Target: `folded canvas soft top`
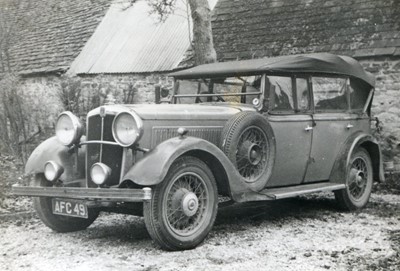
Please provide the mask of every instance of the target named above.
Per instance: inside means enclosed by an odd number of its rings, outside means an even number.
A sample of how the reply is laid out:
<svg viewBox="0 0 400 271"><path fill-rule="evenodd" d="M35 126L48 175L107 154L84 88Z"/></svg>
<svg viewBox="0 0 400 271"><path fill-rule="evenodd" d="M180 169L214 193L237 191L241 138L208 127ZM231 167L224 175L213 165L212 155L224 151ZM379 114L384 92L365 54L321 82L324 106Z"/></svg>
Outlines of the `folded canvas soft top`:
<svg viewBox="0 0 400 271"><path fill-rule="evenodd" d="M341 56L328 53L316 53L312 54L292 55L249 60L237 61L223 62L200 65L195 67L170 74L170 76L180 79L197 78L211 78L232 76L239 75L269 73L303 73L341 75L348 76L360 79L364 81L374 88L375 80L373 75L365 71L359 62L352 58L347 56Z"/></svg>

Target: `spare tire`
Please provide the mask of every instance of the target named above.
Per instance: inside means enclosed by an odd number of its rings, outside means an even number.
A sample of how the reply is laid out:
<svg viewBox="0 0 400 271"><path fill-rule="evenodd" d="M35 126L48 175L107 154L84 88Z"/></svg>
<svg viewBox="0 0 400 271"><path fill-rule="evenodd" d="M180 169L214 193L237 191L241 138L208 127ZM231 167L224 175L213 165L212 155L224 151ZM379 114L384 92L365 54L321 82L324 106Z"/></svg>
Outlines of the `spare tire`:
<svg viewBox="0 0 400 271"><path fill-rule="evenodd" d="M239 173L243 178L246 184L254 191L259 191L265 187L271 175L275 157L275 140L272 128L264 116L258 113L252 112L240 112L232 117L226 124L222 132L220 147L235 166Z"/></svg>

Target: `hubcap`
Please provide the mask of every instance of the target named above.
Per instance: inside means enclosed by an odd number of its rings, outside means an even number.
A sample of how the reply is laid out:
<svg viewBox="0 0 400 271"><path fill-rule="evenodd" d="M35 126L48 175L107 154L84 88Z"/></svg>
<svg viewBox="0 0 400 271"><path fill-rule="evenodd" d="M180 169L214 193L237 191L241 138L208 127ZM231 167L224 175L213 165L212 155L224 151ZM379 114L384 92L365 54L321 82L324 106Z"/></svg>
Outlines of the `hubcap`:
<svg viewBox="0 0 400 271"><path fill-rule="evenodd" d="M182 201L182 205L181 207L183 211L186 216L190 217L196 214L197 210L198 210L199 204L197 196L192 192L188 192L190 193L185 194Z"/></svg>
<svg viewBox="0 0 400 271"><path fill-rule="evenodd" d="M173 181L172 181L167 190L167 194L166 203L164 207L164 217L171 231L180 236L189 236L198 230L202 225L212 207L209 203L209 191L203 179L196 173L191 172L189 173L185 173L179 176Z"/></svg>
<svg viewBox="0 0 400 271"><path fill-rule="evenodd" d="M249 156L249 162L253 165L257 165L261 162L262 158L262 148L256 144L252 144L251 148L250 148L248 156Z"/></svg>
<svg viewBox="0 0 400 271"><path fill-rule="evenodd" d="M349 181L348 188L351 196L356 200L360 199L364 194L366 187L368 179L368 170L366 161L362 158L361 157L357 157L357 158L353 160L350 171L349 176Z"/></svg>

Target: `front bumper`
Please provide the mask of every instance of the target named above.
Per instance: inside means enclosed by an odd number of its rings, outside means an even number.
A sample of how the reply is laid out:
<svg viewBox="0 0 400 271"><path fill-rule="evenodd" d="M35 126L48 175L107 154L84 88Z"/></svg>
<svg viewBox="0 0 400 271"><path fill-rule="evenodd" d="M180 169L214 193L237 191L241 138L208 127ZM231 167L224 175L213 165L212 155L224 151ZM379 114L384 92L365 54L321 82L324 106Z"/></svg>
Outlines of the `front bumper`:
<svg viewBox="0 0 400 271"><path fill-rule="evenodd" d="M38 187L28 186L12 185L12 194L20 196L45 197L64 198L96 201L119 202L142 202L151 200L152 193L151 192L151 188L136 189L116 188L109 188L105 189L101 188L91 188L69 187Z"/></svg>

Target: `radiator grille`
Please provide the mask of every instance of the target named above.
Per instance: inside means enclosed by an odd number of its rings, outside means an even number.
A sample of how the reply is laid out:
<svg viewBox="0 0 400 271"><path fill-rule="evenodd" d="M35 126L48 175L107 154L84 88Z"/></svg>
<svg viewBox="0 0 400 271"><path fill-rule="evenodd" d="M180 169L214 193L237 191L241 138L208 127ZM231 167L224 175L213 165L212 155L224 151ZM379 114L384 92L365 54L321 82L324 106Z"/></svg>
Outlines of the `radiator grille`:
<svg viewBox="0 0 400 271"><path fill-rule="evenodd" d="M100 155L101 144L88 144L87 149L86 163L87 167L86 170L87 170L86 174L88 183L88 187L97 187L97 185L91 180L90 175L90 169L93 164L101 161L103 163L110 167L112 171L111 178L107 181L106 185L110 186L119 184L120 175L121 169L123 148L119 146L109 145L102 144L103 149L101 158ZM88 121L87 141L96 140L101 140L101 118L98 114L94 116L91 116ZM115 141L112 135L112 123L114 119L115 115L107 115L104 119L104 129L103 140L115 142Z"/></svg>

